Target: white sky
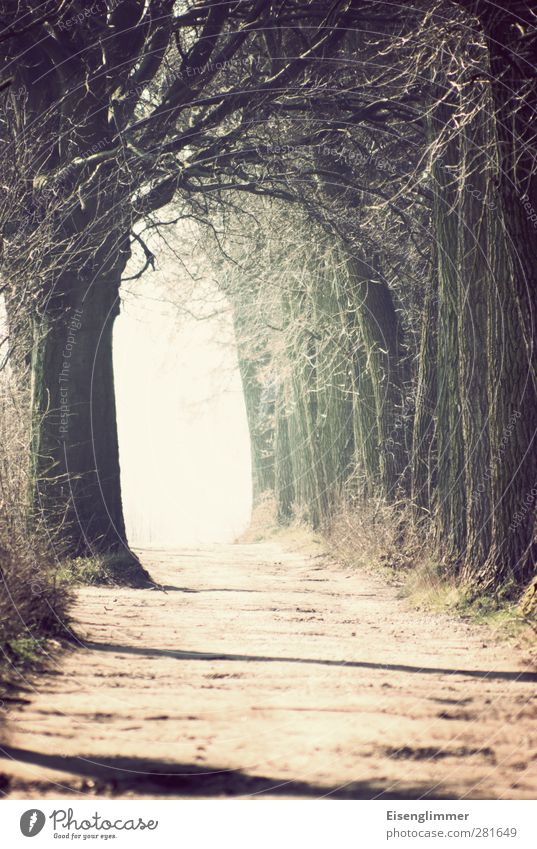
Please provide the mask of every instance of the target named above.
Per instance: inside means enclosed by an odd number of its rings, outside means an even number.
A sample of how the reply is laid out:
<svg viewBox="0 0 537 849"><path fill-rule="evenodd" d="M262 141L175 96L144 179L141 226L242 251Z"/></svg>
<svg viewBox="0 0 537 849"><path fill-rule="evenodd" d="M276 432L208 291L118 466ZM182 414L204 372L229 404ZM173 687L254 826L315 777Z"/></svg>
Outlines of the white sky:
<svg viewBox="0 0 537 849"><path fill-rule="evenodd" d="M177 305L170 302L192 286L185 269L170 255L160 259L157 272L148 271L140 280L129 283L114 330L114 361L124 510L129 542L138 547L167 547L209 542L230 542L247 527L251 508L251 480L248 430L229 312L212 319L198 320L178 315ZM208 299L219 298L217 286L204 279L200 285ZM189 303L198 315L201 308L211 312L215 307ZM217 304L220 309L226 306L220 299Z"/></svg>

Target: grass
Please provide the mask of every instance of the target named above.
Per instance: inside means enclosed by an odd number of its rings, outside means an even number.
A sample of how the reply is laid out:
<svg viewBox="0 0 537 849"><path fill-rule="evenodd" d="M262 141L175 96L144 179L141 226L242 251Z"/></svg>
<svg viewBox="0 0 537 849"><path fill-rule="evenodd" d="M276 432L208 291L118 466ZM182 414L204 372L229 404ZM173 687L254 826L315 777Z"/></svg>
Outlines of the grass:
<svg viewBox="0 0 537 849"><path fill-rule="evenodd" d="M67 587L83 585L127 586L138 587L151 585L150 577L135 559L129 553L119 552L112 554L100 554L90 558L79 557L63 561L57 573L57 579L61 587Z"/></svg>
<svg viewBox="0 0 537 849"><path fill-rule="evenodd" d="M520 601L513 601L501 597L477 596L466 587L459 584L447 574L444 567L431 558L424 560L408 572L399 593L400 597L404 597L417 609L444 612L486 627L501 639L516 640L523 646L528 648L535 647L535 632L536 626Z"/></svg>
<svg viewBox="0 0 537 849"><path fill-rule="evenodd" d="M7 653L10 657L10 660L16 665L36 665L42 658L43 653L46 649L47 641L44 637L22 636L7 641L6 645Z"/></svg>
<svg viewBox="0 0 537 849"><path fill-rule="evenodd" d="M0 518L0 696L3 689L16 687L21 678L21 670L28 672L42 667L47 655L62 640L70 636L68 612L71 596L68 588L59 586L56 577L57 564L52 554L48 529L35 517L28 523L28 496L31 478L29 461L31 446L30 407L27 386L19 386L11 370L7 368L0 372Z"/></svg>
<svg viewBox="0 0 537 849"><path fill-rule="evenodd" d="M104 556L85 558L80 557L70 560L63 561L57 573L57 579L60 585L66 586L111 584L113 581Z"/></svg>
<svg viewBox="0 0 537 849"><path fill-rule="evenodd" d="M342 506L326 535L329 552L351 568L361 568L383 574L388 582L397 584L399 597L406 598L415 609L442 612L484 626L497 638L515 641L525 649L535 650L537 626L537 581L528 589L522 600L514 601L501 594L496 597L479 596L460 583L436 557L433 539L426 529L416 527L409 512L381 503L350 508Z"/></svg>

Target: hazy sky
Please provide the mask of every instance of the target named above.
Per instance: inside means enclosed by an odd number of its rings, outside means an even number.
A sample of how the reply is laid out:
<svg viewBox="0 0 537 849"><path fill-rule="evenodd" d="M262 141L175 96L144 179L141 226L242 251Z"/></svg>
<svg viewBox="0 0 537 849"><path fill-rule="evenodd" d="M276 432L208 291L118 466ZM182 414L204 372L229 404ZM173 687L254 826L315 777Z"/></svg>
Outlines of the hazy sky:
<svg viewBox="0 0 537 849"><path fill-rule="evenodd" d="M114 357L123 499L129 542L136 546L176 546L201 542L232 541L248 524L251 506L251 485L248 431L229 313L201 321L178 315L178 307L169 301L191 286L184 270L171 256L161 258L159 271L146 273L142 279L128 284L114 332ZM205 280L200 284L208 298L218 297L216 286ZM190 306L198 315L203 306L191 302ZM204 308L212 312L214 304ZM219 300L218 308L226 306Z"/></svg>

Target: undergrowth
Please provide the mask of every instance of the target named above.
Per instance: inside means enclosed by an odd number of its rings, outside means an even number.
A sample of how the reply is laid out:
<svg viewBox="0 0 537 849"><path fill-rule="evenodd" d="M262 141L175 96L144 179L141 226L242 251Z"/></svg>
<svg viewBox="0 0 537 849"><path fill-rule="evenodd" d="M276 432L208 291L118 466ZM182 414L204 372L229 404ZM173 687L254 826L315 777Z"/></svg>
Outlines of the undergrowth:
<svg viewBox="0 0 537 849"><path fill-rule="evenodd" d="M298 546L303 550L320 551L349 568L361 569L383 577L387 582L398 587L398 595L405 598L416 609L447 613L485 626L499 637L516 640L524 648L535 648L537 631L537 578L527 589L522 598L517 601L501 596L477 596L472 589L461 584L449 569L436 549L432 528L423 523L418 526L409 508L372 499L354 504L340 503L332 519L320 532L314 532L304 520L298 519L283 527L276 522L276 507L273 497L267 493L253 510L252 524L238 542L252 542L280 540L290 547Z"/></svg>
<svg viewBox="0 0 537 849"><path fill-rule="evenodd" d="M70 600L70 591L58 579L56 562L51 553L50 538L38 520L28 521L30 430L28 416L29 403L25 392L17 389L10 371L4 369L0 374L0 481L0 689L18 675L21 667L29 667L42 661L47 652L47 643L57 644L58 639L69 636L68 608Z"/></svg>
<svg viewBox="0 0 537 849"><path fill-rule="evenodd" d="M239 544L249 544L263 542L276 542L280 541L293 550L298 550L317 554L324 545L323 535L313 530L303 518L296 518L289 524L282 525L278 523L277 518L276 502L274 496L270 491L262 495L254 506L250 523L248 527L235 542Z"/></svg>
<svg viewBox="0 0 537 849"><path fill-rule="evenodd" d="M131 555L127 556L122 552L105 554L97 554L92 557L79 557L62 561L57 572L57 580L65 587L84 585L130 586L134 587L149 586L151 582L149 576Z"/></svg>
<svg viewBox="0 0 537 849"><path fill-rule="evenodd" d="M435 546L432 528L423 523L418 526L409 507L370 501L352 506L341 505L325 534L329 551L347 566L383 572L387 579L399 586L399 596L407 599L414 608L448 613L488 627L499 637L518 640L524 647L535 646L535 636L537 632L537 582L533 583L520 600L514 601L504 594L479 596L473 588L463 585L447 566Z"/></svg>

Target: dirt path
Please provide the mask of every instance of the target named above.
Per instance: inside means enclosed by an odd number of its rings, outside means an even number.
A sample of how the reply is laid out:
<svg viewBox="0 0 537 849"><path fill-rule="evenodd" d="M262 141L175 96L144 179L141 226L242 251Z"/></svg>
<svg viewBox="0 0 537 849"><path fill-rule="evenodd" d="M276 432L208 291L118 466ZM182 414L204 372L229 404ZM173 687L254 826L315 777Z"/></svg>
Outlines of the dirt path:
<svg viewBox="0 0 537 849"><path fill-rule="evenodd" d="M495 645L484 628L414 611L379 579L327 563L323 558L286 551L277 543L156 552L142 559L153 575L168 591L90 588L80 591L76 608L77 629L86 646L62 656L60 668L40 679L27 704L11 706L0 765L3 793L11 798L37 797L64 798L68 793L158 797L207 796L261 796L361 798L419 798L537 798L537 674L530 672L508 645Z"/></svg>

